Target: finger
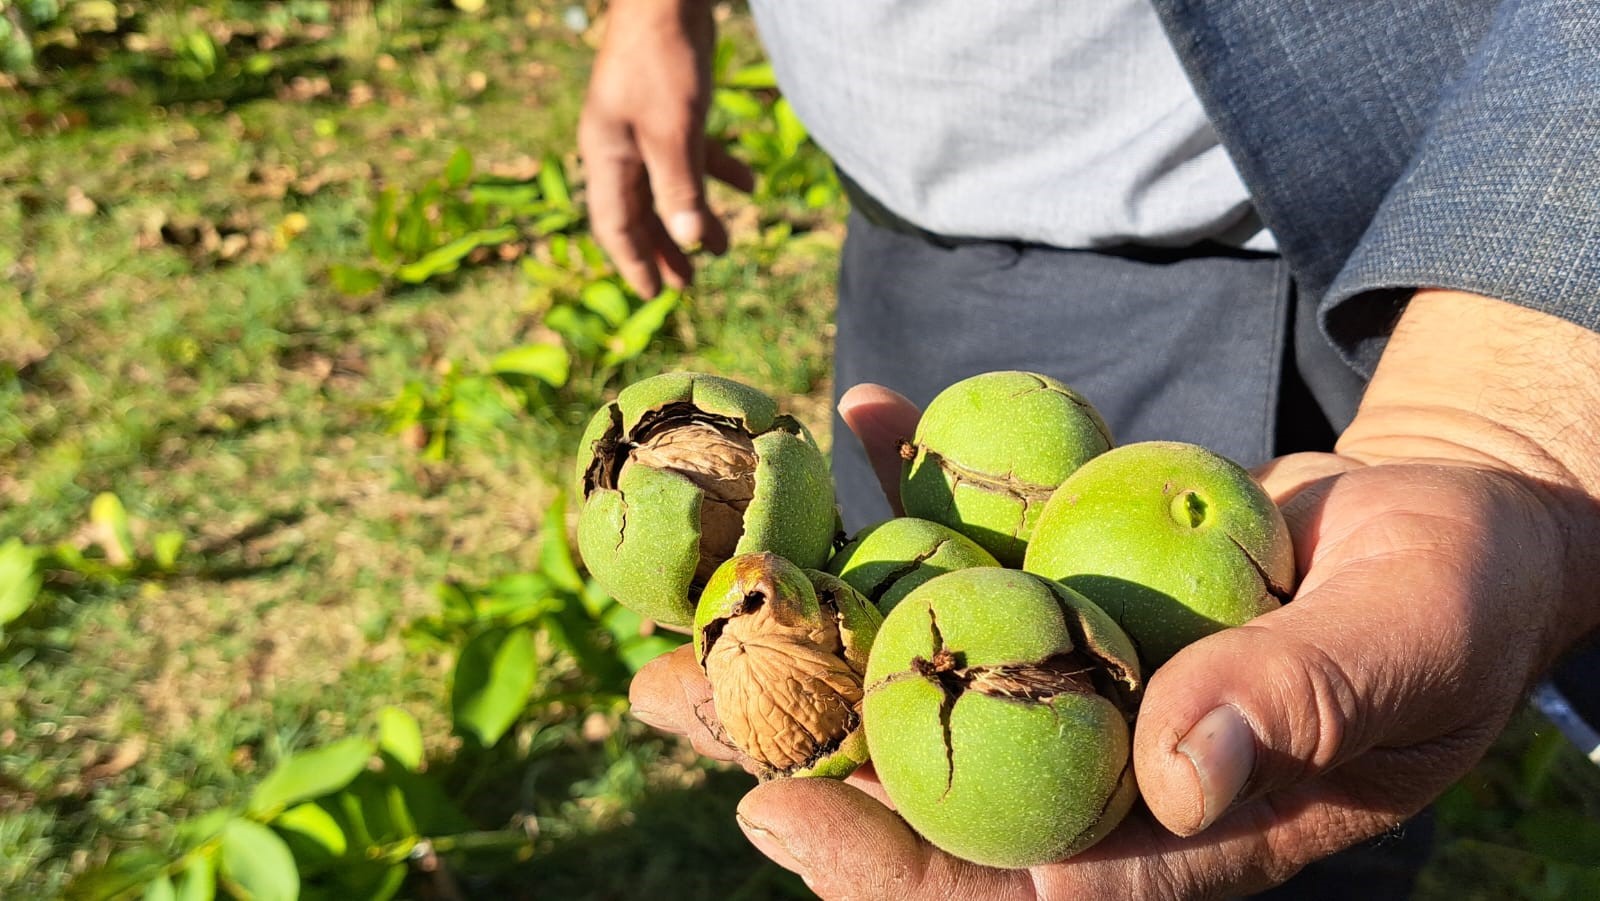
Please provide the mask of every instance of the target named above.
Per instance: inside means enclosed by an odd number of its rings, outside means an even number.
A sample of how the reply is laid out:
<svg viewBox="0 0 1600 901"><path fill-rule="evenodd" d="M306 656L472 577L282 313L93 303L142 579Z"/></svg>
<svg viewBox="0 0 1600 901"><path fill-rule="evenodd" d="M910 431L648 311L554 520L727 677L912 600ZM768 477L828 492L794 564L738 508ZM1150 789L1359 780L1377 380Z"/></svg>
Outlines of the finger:
<svg viewBox="0 0 1600 901"><path fill-rule="evenodd" d="M655 217L649 208L646 172L626 128L594 117L586 117L579 128L579 144L586 180L586 196L592 234L611 260L624 280L641 296L652 297L660 292L661 281L649 228Z"/></svg>
<svg viewBox="0 0 1600 901"><path fill-rule="evenodd" d="M884 493L896 515L903 515L899 497L899 487L904 461L900 455L900 442L911 440L921 413L916 406L903 396L883 386L869 383L851 387L841 397L838 404L838 413L863 446Z"/></svg>
<svg viewBox="0 0 1600 901"><path fill-rule="evenodd" d="M737 820L752 844L777 863L799 874L821 898L894 898L899 900L1014 897L1030 889L1027 871L990 869L962 861L941 852L915 834L896 814L850 785L824 779L778 780L758 786L738 806Z"/></svg>
<svg viewBox="0 0 1600 901"><path fill-rule="evenodd" d="M686 644L651 661L639 670L630 686L631 713L638 719L656 729L685 736L698 753L719 760L740 762L742 757L727 739L716 716L709 684L695 659L693 646Z"/></svg>
<svg viewBox="0 0 1600 901"><path fill-rule="evenodd" d="M659 218L651 214L650 221L656 263L666 284L675 289L682 290L692 282L694 266L688 257L669 236Z"/></svg>
<svg viewBox="0 0 1600 901"><path fill-rule="evenodd" d="M843 781L866 794L887 808L893 809L894 805L887 795L870 762L859 767Z"/></svg>
<svg viewBox="0 0 1600 901"><path fill-rule="evenodd" d="M704 187L705 139L688 116L658 116L638 132L640 153L649 177L649 184L657 213L675 243L686 251L700 249L716 222L706 203Z"/></svg>
<svg viewBox="0 0 1600 901"><path fill-rule="evenodd" d="M705 146L705 167L708 175L744 193L749 193L755 190L755 175L753 169L741 160L735 157L720 143L708 140Z"/></svg>
<svg viewBox="0 0 1600 901"><path fill-rule="evenodd" d="M1252 470L1252 474L1280 507L1292 497L1316 483L1360 466L1356 461L1333 454L1308 452L1288 455L1271 460Z"/></svg>
<svg viewBox="0 0 1600 901"><path fill-rule="evenodd" d="M1289 529L1298 573L1305 573L1311 568L1312 550L1318 546L1318 523L1320 519L1316 514L1321 500L1334 483L1336 477L1361 466L1358 462L1338 455L1322 453L1300 453L1274 459L1252 471L1282 512Z"/></svg>

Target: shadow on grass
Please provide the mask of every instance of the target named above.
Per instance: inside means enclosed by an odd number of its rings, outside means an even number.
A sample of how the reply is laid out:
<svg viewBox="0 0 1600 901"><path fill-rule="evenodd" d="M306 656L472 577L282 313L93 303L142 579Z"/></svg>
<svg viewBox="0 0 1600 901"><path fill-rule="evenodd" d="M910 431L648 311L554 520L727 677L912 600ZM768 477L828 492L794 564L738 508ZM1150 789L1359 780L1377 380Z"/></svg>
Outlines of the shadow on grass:
<svg viewBox="0 0 1600 901"><path fill-rule="evenodd" d="M736 825L734 813L738 801L754 784L750 777L738 772L712 771L701 786L652 793L633 807L631 824L564 839L543 847L533 859L483 881L471 877L461 880L467 897L558 898L591 901L649 898L664 901L699 899L808 899L814 897L799 878L767 860L750 845Z"/></svg>
<svg viewBox="0 0 1600 901"><path fill-rule="evenodd" d="M106 128L145 120L152 109L205 103L220 111L279 96L299 79L328 79L333 93L343 95L354 78L342 49L330 34L316 39L288 36L269 52L262 50L254 35L234 34L221 46L213 45L216 58L214 70L202 76L183 72L173 52L133 51L124 49L120 39L139 30L131 25L115 35L87 35L77 47L49 46L39 55L38 70L46 75L23 82L24 94L35 117L49 111L72 110L75 123ZM428 52L437 46L441 37L434 29L424 29L407 33L415 38L406 47L407 52Z"/></svg>

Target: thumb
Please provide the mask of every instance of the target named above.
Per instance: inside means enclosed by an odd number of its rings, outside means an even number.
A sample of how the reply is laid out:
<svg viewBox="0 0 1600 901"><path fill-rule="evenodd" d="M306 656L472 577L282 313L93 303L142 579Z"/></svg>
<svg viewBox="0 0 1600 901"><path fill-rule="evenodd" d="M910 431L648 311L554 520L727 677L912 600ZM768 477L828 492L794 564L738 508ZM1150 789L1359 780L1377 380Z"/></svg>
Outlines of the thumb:
<svg viewBox="0 0 1600 901"><path fill-rule="evenodd" d="M838 403L838 413L862 445L883 491L897 515L902 511L899 494L901 472L904 465L898 444L913 437L921 412L911 401L889 388L871 383L854 385L842 395Z"/></svg>
<svg viewBox="0 0 1600 901"><path fill-rule="evenodd" d="M1450 613L1398 588L1421 564L1403 559L1367 560L1347 566L1289 605L1241 626L1214 634L1182 650L1151 677L1136 728L1133 764L1150 811L1173 833L1186 837L1205 829L1240 802L1312 781L1371 749L1413 747L1465 728L1473 715L1458 653L1464 625ZM1391 801L1415 811L1429 796L1421 780L1387 786ZM1398 769L1379 781L1400 780ZM1436 765L1438 779L1453 778Z"/></svg>
<svg viewBox="0 0 1600 901"><path fill-rule="evenodd" d="M794 779L769 782L756 787L739 803L737 822L755 847L775 862L796 873L822 898L894 898L898 901L980 897L1009 897L1013 894L995 883L1009 883L1008 889L1019 890L1027 884L1026 870L991 870L946 855L916 835L900 817L853 786L827 779Z"/></svg>

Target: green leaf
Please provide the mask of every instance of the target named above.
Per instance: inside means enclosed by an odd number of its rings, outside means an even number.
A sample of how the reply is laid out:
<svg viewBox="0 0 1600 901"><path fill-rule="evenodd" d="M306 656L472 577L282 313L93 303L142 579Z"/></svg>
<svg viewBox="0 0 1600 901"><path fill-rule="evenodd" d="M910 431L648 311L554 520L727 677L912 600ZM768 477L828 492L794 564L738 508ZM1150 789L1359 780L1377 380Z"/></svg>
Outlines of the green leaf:
<svg viewBox="0 0 1600 901"><path fill-rule="evenodd" d="M249 819L238 818L229 822L223 833L221 849L221 876L250 901L296 901L299 893L299 876L292 853L281 838L268 827Z"/></svg>
<svg viewBox="0 0 1600 901"><path fill-rule="evenodd" d="M43 583L43 575L38 566L40 551L22 543L20 539L13 538L0 545L0 627L15 620L28 610L37 597Z"/></svg>
<svg viewBox="0 0 1600 901"><path fill-rule="evenodd" d="M557 266L539 260L530 256L522 258L521 266L526 276L537 285L548 286L560 285L570 280L573 276L568 271Z"/></svg>
<svg viewBox="0 0 1600 901"><path fill-rule="evenodd" d="M533 344L510 349L499 354L490 362L490 371L499 374L523 375L535 378L557 388L566 384L570 372L571 358L565 347L554 344Z"/></svg>
<svg viewBox="0 0 1600 901"><path fill-rule="evenodd" d="M769 90L777 87L776 77L770 62L761 62L744 67L728 75L722 84L728 87Z"/></svg>
<svg viewBox="0 0 1600 901"><path fill-rule="evenodd" d="M345 888L344 892L331 896L339 901L358 898L362 901L388 901L396 896L404 885L409 869L404 863L387 864L374 861L340 871L337 875L339 884Z"/></svg>
<svg viewBox="0 0 1600 901"><path fill-rule="evenodd" d="M579 253L585 265L593 272L603 272L609 269L608 257L591 235L584 234L576 240Z"/></svg>
<svg viewBox="0 0 1600 901"><path fill-rule="evenodd" d="M211 854L192 854L178 877L176 884L176 901L212 901L216 895L216 858Z"/></svg>
<svg viewBox="0 0 1600 901"><path fill-rule="evenodd" d="M474 828L472 822L460 808L453 796L455 792L444 784L442 780L429 774L402 772L394 775L395 784L403 793L406 806L414 820L419 834L438 836L469 831Z"/></svg>
<svg viewBox="0 0 1600 901"><path fill-rule="evenodd" d="M155 535L152 541L153 557L158 568L164 571L170 571L175 568L186 539L181 531L164 531Z"/></svg>
<svg viewBox="0 0 1600 901"><path fill-rule="evenodd" d="M538 181L545 201L551 206L558 209L571 209L573 205L563 163L560 158L552 154L548 154L543 157L538 174Z"/></svg>
<svg viewBox="0 0 1600 901"><path fill-rule="evenodd" d="M762 120L765 115L765 108L759 99L744 91L718 88L713 95L713 105L735 120L741 122L750 122Z"/></svg>
<svg viewBox="0 0 1600 901"><path fill-rule="evenodd" d="M278 765L256 788L246 809L250 815L269 818L289 806L338 791L346 786L365 769L368 761L375 752L375 743L359 737L350 737L320 748L293 754Z"/></svg>
<svg viewBox="0 0 1600 901"><path fill-rule="evenodd" d="M555 211L540 216L531 224L531 230L537 235L543 236L558 233L571 227L582 219L579 214L569 211Z"/></svg>
<svg viewBox="0 0 1600 901"><path fill-rule="evenodd" d="M718 38L714 49L710 71L713 83L721 83L725 77L732 63L736 48L732 40L724 35Z"/></svg>
<svg viewBox="0 0 1600 901"><path fill-rule="evenodd" d="M428 216L429 199L425 196L426 192L419 192L398 212L395 239L396 247L400 258L417 258L435 246L435 228Z"/></svg>
<svg viewBox="0 0 1600 901"><path fill-rule="evenodd" d="M777 127L777 133L780 146L785 157L791 156L796 153L807 138L807 130L787 100L780 99L774 104L773 112Z"/></svg>
<svg viewBox="0 0 1600 901"><path fill-rule="evenodd" d="M478 247L502 244L515 239L519 233L514 226L503 226L498 228L473 231L425 254L421 258L398 269L396 275L400 280L410 284L419 284L435 276L456 270L462 260Z"/></svg>
<svg viewBox="0 0 1600 901"><path fill-rule="evenodd" d="M410 713L396 706L386 706L378 711L378 747L411 772L418 770L424 759L424 749L422 732L416 720Z"/></svg>
<svg viewBox="0 0 1600 901"><path fill-rule="evenodd" d="M576 565L568 539L565 516L566 500L564 493L558 491L546 511L541 532L540 559L540 572L560 588L568 592L579 593L583 591L584 581Z"/></svg>
<svg viewBox="0 0 1600 901"><path fill-rule="evenodd" d="M545 617L542 621L546 634L553 643L571 656L588 677L603 687L620 689L626 685L629 674L621 660L607 647L597 641L600 630L578 605L570 605Z"/></svg>
<svg viewBox="0 0 1600 901"><path fill-rule="evenodd" d="M142 846L113 855L104 866L81 874L70 883L65 892L65 898L95 901L121 896L143 886L164 874L170 863L167 857L152 847Z"/></svg>
<svg viewBox="0 0 1600 901"><path fill-rule="evenodd" d="M390 780L369 773L359 779L345 792L341 793L341 798L354 798L358 803L360 816L371 836L370 844L391 844L418 838L416 827L405 801L404 792Z"/></svg>
<svg viewBox="0 0 1600 901"><path fill-rule="evenodd" d="M142 897L142 901L176 901L177 896L174 884L168 874L162 873L158 878L146 884Z"/></svg>
<svg viewBox="0 0 1600 901"><path fill-rule="evenodd" d="M218 809L190 818L179 823L176 829L178 845L188 852L195 850L217 838L234 815L234 811L227 809Z"/></svg>
<svg viewBox="0 0 1600 901"><path fill-rule="evenodd" d="M636 673L648 663L682 645L684 641L656 634L645 636L636 635L618 644L618 657L631 675Z"/></svg>
<svg viewBox="0 0 1600 901"><path fill-rule="evenodd" d="M681 295L670 289L635 311L607 343L607 350L602 362L603 366L610 367L634 358L644 351L660 331L667 318L678 305Z"/></svg>
<svg viewBox="0 0 1600 901"><path fill-rule="evenodd" d="M128 565L137 558L128 515L120 498L113 493L103 492L93 499L90 515L91 521L101 532L100 542L110 563L117 566Z"/></svg>
<svg viewBox="0 0 1600 901"><path fill-rule="evenodd" d="M525 214L539 209L541 194L536 182L489 182L477 181L472 184L469 190L469 196L474 203L502 207L516 213Z"/></svg>
<svg viewBox="0 0 1600 901"><path fill-rule="evenodd" d="M383 277L381 273L371 267L336 264L329 268L329 278L336 290L348 296L357 296L370 293L382 287Z"/></svg>
<svg viewBox="0 0 1600 901"><path fill-rule="evenodd" d="M597 315L577 307L563 304L555 307L545 316L544 324L563 337L581 358L588 359L599 353L608 336L604 321Z"/></svg>
<svg viewBox="0 0 1600 901"><path fill-rule="evenodd" d="M505 625L529 622L564 603L555 596L557 588L543 573L521 571L498 579L476 600L475 613L480 620Z"/></svg>
<svg viewBox="0 0 1600 901"><path fill-rule="evenodd" d="M333 858L343 857L348 848L348 842L343 829L334 817L323 807L317 803L309 802L290 808L272 821L271 825L277 830L292 833L317 849L318 855Z"/></svg>
<svg viewBox="0 0 1600 901"><path fill-rule="evenodd" d="M494 745L513 724L524 709L536 680L536 658L532 632L526 627L509 629L493 629L475 636L463 649L455 670L452 691L452 706L454 721L459 730L475 736L486 747Z"/></svg>
<svg viewBox="0 0 1600 901"><path fill-rule="evenodd" d="M582 306L601 316L610 328L617 328L625 322L630 313L630 305L622 289L615 283L608 280L603 280L590 283L583 288L580 298Z"/></svg>
<svg viewBox="0 0 1600 901"><path fill-rule="evenodd" d="M447 162L444 171L444 179L451 188L460 188L466 186L471 179L474 167L472 155L466 147L462 146L457 148Z"/></svg>
<svg viewBox="0 0 1600 901"><path fill-rule="evenodd" d="M385 189L379 194L369 223L368 234L368 246L374 258L383 263L392 263L400 259L400 253L395 243L394 234L396 227L396 212L398 193L394 187Z"/></svg>

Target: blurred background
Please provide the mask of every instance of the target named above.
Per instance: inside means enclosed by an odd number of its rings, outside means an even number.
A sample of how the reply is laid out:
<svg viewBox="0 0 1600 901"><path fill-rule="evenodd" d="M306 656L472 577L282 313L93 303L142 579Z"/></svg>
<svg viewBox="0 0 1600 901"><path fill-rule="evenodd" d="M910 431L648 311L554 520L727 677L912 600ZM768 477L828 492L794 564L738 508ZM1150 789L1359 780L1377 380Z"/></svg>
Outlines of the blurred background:
<svg viewBox="0 0 1600 901"><path fill-rule="evenodd" d="M827 444L833 291L845 204L829 166L777 92L741 5L724 5L711 130L758 170L755 195L712 190L733 231L733 251L706 263L692 291L637 298L617 280L588 234L573 137L590 58L604 25L603 4L474 0L322 0L170 2L0 0L0 709L0 898L807 898L805 885L749 850L732 819L733 805L753 781L629 720L625 687L635 668L682 639L653 631L589 583L568 546L572 457L587 416L624 383L671 368L714 371L769 390ZM1600 772L1537 713L1522 713L1486 761L1438 803L1436 844L1418 898L1600 898Z"/></svg>

